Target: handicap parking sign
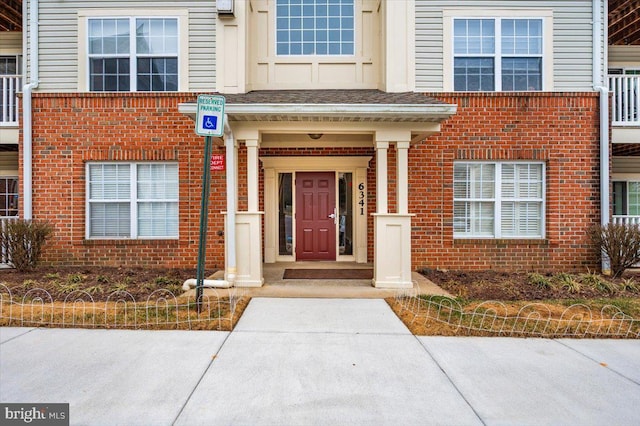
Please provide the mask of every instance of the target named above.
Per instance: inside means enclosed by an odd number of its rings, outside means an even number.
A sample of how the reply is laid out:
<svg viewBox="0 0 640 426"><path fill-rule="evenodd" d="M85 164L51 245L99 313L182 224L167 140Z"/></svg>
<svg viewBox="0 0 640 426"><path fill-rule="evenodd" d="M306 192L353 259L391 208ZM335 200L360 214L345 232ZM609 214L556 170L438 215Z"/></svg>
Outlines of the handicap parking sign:
<svg viewBox="0 0 640 426"><path fill-rule="evenodd" d="M213 130L217 130L217 116L203 115L202 118L203 122L202 127L205 129Z"/></svg>
<svg viewBox="0 0 640 426"><path fill-rule="evenodd" d="M198 95L196 126L196 133L201 136L214 136L219 137L223 135L224 131L224 127L223 123L224 115L225 99L223 96L215 95Z"/></svg>

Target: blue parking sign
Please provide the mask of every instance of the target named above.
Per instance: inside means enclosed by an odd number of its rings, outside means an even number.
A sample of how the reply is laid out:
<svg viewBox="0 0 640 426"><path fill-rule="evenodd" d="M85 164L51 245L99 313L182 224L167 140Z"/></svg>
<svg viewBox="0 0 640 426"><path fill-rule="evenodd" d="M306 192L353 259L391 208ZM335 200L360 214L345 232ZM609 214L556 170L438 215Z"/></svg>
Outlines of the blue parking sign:
<svg viewBox="0 0 640 426"><path fill-rule="evenodd" d="M203 121L202 126L204 129L215 130L217 129L217 116L203 115L202 118Z"/></svg>

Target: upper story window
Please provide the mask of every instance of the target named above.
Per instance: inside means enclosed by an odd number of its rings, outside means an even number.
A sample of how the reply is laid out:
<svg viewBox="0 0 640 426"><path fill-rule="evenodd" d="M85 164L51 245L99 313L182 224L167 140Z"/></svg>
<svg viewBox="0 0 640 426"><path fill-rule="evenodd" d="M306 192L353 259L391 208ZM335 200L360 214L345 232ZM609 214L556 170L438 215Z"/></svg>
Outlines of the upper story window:
<svg viewBox="0 0 640 426"><path fill-rule="evenodd" d="M0 55L0 76L5 76L21 75L21 55L8 55L10 56Z"/></svg>
<svg viewBox="0 0 640 426"><path fill-rule="evenodd" d="M19 112L17 94L21 89L22 82L21 71L21 55L0 55L0 126L6 123L10 125L17 125Z"/></svg>
<svg viewBox="0 0 640 426"><path fill-rule="evenodd" d="M354 0L277 0L276 7L276 51L278 55L354 55L355 11Z"/></svg>
<svg viewBox="0 0 640 426"><path fill-rule="evenodd" d="M89 86L90 91L178 91L178 18L124 18L89 18L88 23L88 38Z"/></svg>
<svg viewBox="0 0 640 426"><path fill-rule="evenodd" d="M454 18L453 23L453 68L454 82L453 87L455 91L517 91L542 90L544 70L543 65L543 19L480 18L466 19Z"/></svg>

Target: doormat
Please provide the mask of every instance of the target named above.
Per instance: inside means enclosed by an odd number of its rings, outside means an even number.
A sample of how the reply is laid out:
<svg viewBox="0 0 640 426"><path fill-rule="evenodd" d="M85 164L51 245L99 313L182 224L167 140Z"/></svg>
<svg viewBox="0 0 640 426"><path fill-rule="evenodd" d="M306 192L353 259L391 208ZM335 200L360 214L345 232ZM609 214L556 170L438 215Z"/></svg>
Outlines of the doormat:
<svg viewBox="0 0 640 426"><path fill-rule="evenodd" d="M283 279L335 279L339 280L356 279L373 279L373 269L285 269Z"/></svg>

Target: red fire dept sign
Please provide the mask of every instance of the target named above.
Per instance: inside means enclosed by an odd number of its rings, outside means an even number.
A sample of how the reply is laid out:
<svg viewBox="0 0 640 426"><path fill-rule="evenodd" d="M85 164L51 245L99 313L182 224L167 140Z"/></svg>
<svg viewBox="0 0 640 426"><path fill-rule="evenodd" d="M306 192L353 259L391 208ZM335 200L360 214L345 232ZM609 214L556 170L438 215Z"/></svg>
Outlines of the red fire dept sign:
<svg viewBox="0 0 640 426"><path fill-rule="evenodd" d="M211 171L225 171L225 155L223 154L212 154L210 168Z"/></svg>

